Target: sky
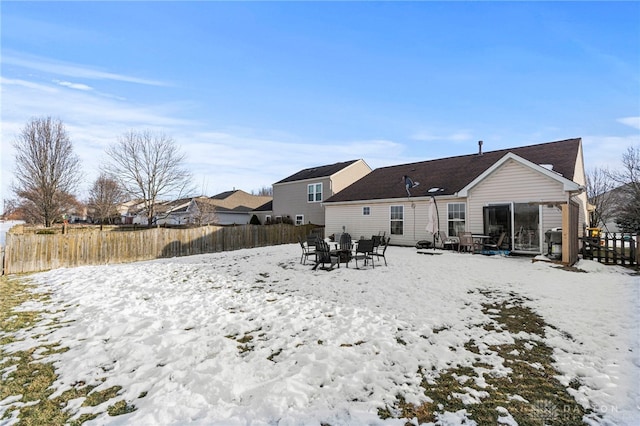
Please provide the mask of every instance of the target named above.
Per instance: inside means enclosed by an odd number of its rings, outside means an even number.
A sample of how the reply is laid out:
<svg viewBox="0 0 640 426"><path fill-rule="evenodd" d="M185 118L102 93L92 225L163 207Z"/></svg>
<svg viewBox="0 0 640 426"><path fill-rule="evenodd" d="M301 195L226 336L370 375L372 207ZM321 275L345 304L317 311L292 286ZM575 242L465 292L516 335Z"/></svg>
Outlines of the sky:
<svg viewBox="0 0 640 426"><path fill-rule="evenodd" d="M353 261L331 271L311 270L311 262L300 264L300 247L296 243L276 246L134 263L63 268L23 277L43 299L26 301L18 310L41 311L37 324L13 334L16 340L3 346L5 352L28 351L40 362L53 362L58 376L52 386L51 399L73 388L81 391L62 408L76 420L83 414L102 414L85 425L361 425L406 425L409 419L380 419L378 409L397 406L397 395L416 405L438 395L419 386L424 378L450 398L451 404L439 409L439 425L469 425L479 403L498 410L501 425L516 425L517 413L532 413L529 423L579 424L581 414L558 398L555 381L585 409L584 425L640 425L639 279L627 269L582 259L576 265L582 272L564 270L553 263L517 258L428 250L432 255L418 254L415 248L390 246L386 252L388 267L381 261L356 269ZM533 379L547 376L549 393L537 386L505 386L507 380L519 381L515 359L541 370L546 360L555 370L531 375ZM22 395L11 395L0 401L0 415L7 426L19 423L19 410L34 404ZM122 389L106 403L87 405L82 393L85 385L97 386L95 393L118 385ZM529 322L545 323L544 333L505 324L505 317L531 318L521 314L521 305L540 317ZM131 413L113 418L106 413L107 406L123 401L138 408ZM12 356L5 356L4 376L13 374ZM461 385L457 388L441 378L451 372ZM37 348L48 344L69 348L53 352ZM536 407L544 417L535 422Z"/></svg>
<svg viewBox="0 0 640 426"><path fill-rule="evenodd" d="M129 130L160 132L174 139L186 156L186 167L191 170L196 194L211 195L236 188L251 192L267 187L301 169L363 158L371 168L474 153L483 139L483 151L582 137L586 169L619 166L625 149L640 145L640 2L161 2L1 2L0 7L1 199L11 198L15 153L13 145L21 129L33 118L50 116L63 121L82 164L82 181L77 194L82 201L107 158L104 150Z"/></svg>

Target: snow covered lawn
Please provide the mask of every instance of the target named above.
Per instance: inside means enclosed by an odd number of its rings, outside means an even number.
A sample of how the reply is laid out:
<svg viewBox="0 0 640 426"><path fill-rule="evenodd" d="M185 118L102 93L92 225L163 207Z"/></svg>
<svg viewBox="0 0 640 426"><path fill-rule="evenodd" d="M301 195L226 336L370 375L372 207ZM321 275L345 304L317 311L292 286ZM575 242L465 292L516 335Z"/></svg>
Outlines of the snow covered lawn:
<svg viewBox="0 0 640 426"><path fill-rule="evenodd" d="M465 367L477 375L474 382L453 395L466 409L436 413L437 424L459 424L472 417L473 407L495 391L485 378L511 375L510 363L494 348L523 339L550 346L557 380L587 413L583 419L594 424L640 424L640 279L621 267L606 267L587 260L575 265L588 273L560 270L557 265L520 258L489 257L438 251L436 255L418 254L414 248L391 247L386 251L389 265L357 270L353 268L311 271L311 265L299 265L300 248L297 244L129 264L61 269L29 276L39 292L51 293L47 302L27 302L21 309L48 311L43 320L34 328L16 333L18 340L3 349L12 352L59 341L70 350L45 357L44 361L54 361L58 373L55 396L77 385L98 385L96 391L120 385L122 389L114 400L124 400L137 410L114 418L104 412L107 405L83 406L79 399L68 408L78 416L85 413L102 413L91 424L177 425L358 424L404 424L407 420L397 419L399 399L412 405L431 401L421 384L425 380L434 383L449 370ZM497 322L498 306L508 309L520 304L543 319L544 337L524 330L514 333ZM552 420L562 417L564 408L550 403L550 395L541 394L534 402L514 393L508 400L525 402ZM16 414L17 396L0 401L0 418L4 412ZM495 408L501 422L515 424L509 404Z"/></svg>

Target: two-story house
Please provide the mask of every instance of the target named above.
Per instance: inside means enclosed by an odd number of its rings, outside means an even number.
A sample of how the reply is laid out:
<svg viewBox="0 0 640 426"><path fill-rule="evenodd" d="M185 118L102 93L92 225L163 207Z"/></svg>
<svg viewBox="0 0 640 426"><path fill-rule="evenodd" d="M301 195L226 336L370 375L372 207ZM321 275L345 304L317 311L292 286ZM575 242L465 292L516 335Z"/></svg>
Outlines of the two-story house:
<svg viewBox="0 0 640 426"><path fill-rule="evenodd" d="M325 225L325 214L323 202L343 189L370 173L371 169L363 159L354 160L316 167L308 168L297 172L273 184L273 191L272 220L276 222L281 221L290 221L297 225L311 223L317 225Z"/></svg>

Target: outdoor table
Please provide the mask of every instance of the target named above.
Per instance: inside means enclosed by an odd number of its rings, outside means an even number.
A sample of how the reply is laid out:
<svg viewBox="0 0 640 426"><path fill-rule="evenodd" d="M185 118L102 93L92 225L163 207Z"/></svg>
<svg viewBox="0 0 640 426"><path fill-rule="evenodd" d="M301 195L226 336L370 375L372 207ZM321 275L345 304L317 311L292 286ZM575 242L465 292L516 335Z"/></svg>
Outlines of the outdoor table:
<svg viewBox="0 0 640 426"><path fill-rule="evenodd" d="M474 243L474 252L477 245L480 249L482 252L482 248L486 240L490 239L492 237L491 236L479 234L472 234L472 238Z"/></svg>
<svg viewBox="0 0 640 426"><path fill-rule="evenodd" d="M446 240L443 242L443 246L445 250L455 250L457 251L459 246L459 242L457 241L450 240Z"/></svg>
<svg viewBox="0 0 640 426"><path fill-rule="evenodd" d="M352 253L355 248L356 244L354 241L352 244L352 249L340 249L340 243L334 242L335 246L335 249L331 250L331 254L338 256L338 267L340 267L340 263L346 263L348 266L348 262L353 255Z"/></svg>

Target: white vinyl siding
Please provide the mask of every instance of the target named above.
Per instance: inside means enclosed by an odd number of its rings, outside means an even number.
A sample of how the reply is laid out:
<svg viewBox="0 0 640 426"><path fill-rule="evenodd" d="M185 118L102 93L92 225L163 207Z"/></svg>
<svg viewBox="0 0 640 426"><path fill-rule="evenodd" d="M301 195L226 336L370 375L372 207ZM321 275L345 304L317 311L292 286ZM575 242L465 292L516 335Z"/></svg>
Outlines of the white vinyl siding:
<svg viewBox="0 0 640 426"><path fill-rule="evenodd" d="M527 203L555 202L566 201L567 195L561 183L520 164L514 161L509 161L469 191L468 198L468 205L467 230L478 234L484 232L483 219L483 207L490 205L506 204L511 206L511 210L513 215L513 203ZM541 235L549 228L562 226L561 208L553 207L549 208L545 206L541 210Z"/></svg>
<svg viewBox="0 0 640 426"><path fill-rule="evenodd" d="M426 231L429 210L430 198L424 198L419 200L413 200L409 202L387 201L373 202L369 200L358 203L352 203L337 205L326 204L326 226L325 231L326 235L341 232L344 226L345 231L350 233L353 238L369 237L384 232L386 236L391 237L391 245L413 246L418 240L432 239L432 235ZM404 235L392 235L390 227L390 206L399 206L403 206L404 214ZM446 229L446 214L440 213L440 228L444 233ZM370 207L370 216L362 216L363 207ZM444 206L453 199L438 200L438 206Z"/></svg>

